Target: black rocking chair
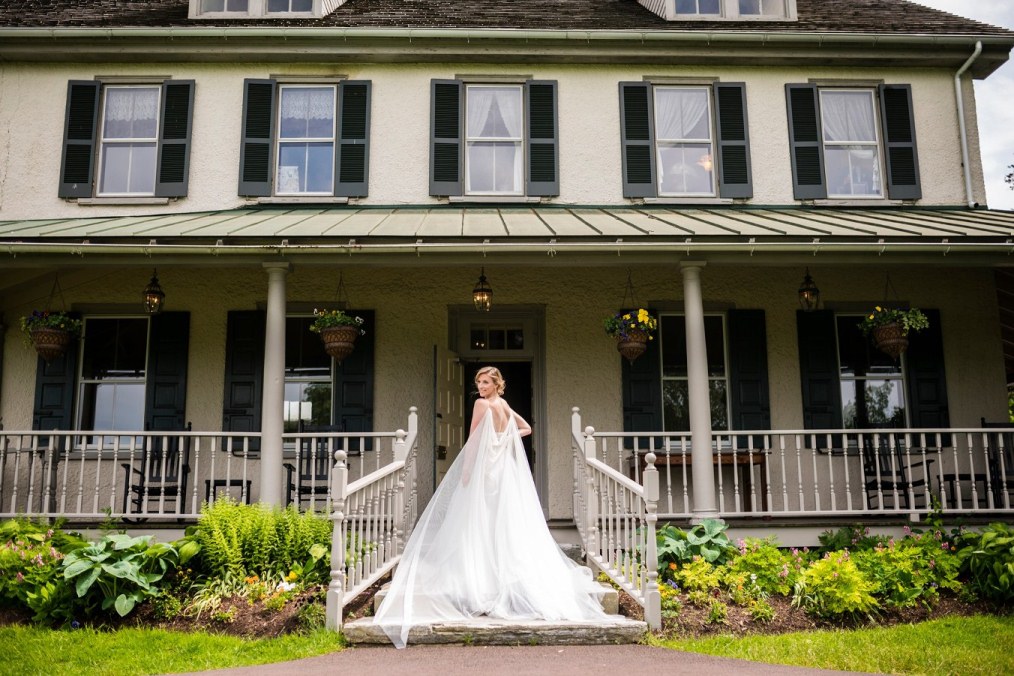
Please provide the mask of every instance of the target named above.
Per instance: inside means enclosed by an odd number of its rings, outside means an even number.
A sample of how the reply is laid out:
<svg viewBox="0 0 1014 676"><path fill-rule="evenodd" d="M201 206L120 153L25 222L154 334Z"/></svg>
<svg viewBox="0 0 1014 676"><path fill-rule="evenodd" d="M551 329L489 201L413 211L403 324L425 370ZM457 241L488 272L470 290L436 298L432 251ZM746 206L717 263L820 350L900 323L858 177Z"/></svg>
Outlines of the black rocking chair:
<svg viewBox="0 0 1014 676"><path fill-rule="evenodd" d="M927 477L931 476L929 466L934 460L928 459L923 462L921 452L914 448L907 451L899 438L892 450L886 439L881 436L879 445L869 442L863 450L864 483L867 497L867 505L869 509L894 509L898 507L905 509L912 509L929 506L928 487Z"/></svg>
<svg viewBox="0 0 1014 676"><path fill-rule="evenodd" d="M322 435L297 439L296 465L285 463L286 475L286 504L291 504L295 500L302 509L305 503L312 507L318 502L325 504L330 488L331 468L334 464L333 453L341 448L340 441L330 444L326 433L344 431L344 426L340 424L332 425L313 425L300 422L298 432L303 433L318 433Z"/></svg>
<svg viewBox="0 0 1014 676"><path fill-rule="evenodd" d="M123 511L124 515L137 514L182 513L190 470L190 436L170 435L144 435L144 446L140 451L140 462L120 464L125 473ZM189 422L184 430L190 432L193 426Z"/></svg>

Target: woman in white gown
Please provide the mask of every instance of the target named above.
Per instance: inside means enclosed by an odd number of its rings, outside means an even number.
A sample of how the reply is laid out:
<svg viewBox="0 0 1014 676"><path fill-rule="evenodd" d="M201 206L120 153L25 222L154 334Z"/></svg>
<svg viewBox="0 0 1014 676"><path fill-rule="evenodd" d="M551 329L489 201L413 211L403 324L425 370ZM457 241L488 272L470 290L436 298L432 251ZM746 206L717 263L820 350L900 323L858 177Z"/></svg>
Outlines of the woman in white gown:
<svg viewBox="0 0 1014 676"><path fill-rule="evenodd" d="M564 555L547 528L521 440L532 431L528 423L510 408L502 397L505 385L498 368L486 366L478 371L475 381L480 396L474 405L469 438L437 489L407 542L387 593L374 619L399 649L405 647L411 628L417 625L464 621L481 616L506 619L594 622L608 619L600 604L602 591L585 569Z"/></svg>

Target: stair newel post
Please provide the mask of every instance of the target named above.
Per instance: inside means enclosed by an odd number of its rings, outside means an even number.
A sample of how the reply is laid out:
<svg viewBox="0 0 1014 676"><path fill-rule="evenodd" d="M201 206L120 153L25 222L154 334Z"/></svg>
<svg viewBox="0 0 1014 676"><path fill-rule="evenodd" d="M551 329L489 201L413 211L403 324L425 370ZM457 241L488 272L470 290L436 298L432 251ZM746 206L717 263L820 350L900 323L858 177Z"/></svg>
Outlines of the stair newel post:
<svg viewBox="0 0 1014 676"><path fill-rule="evenodd" d="M326 628L337 631L341 630L346 578L346 558L347 524L345 512L348 480L347 453L343 450L337 450L334 455L336 463L332 473L332 500L333 510L331 516L333 527L330 582L326 596Z"/></svg>
<svg viewBox="0 0 1014 676"><path fill-rule="evenodd" d="M583 521L580 514L581 504L581 493L580 478L582 474L581 469L581 459L578 454L583 452L580 441L582 439L580 411L578 407L572 407L572 470L573 474L572 497L572 507L575 518L575 523L583 542L585 538L585 530Z"/></svg>
<svg viewBox="0 0 1014 676"><path fill-rule="evenodd" d="M586 475L585 501L586 517L587 547L591 555L597 557L601 555L600 536L600 530L598 524L599 497L592 472L588 471ZM585 430L584 451L586 460L596 459L596 442L594 436L595 429L589 425Z"/></svg>
<svg viewBox="0 0 1014 676"><path fill-rule="evenodd" d="M410 466L410 487L409 503L414 509L418 506L417 489L417 483L418 475L416 458L417 454L418 424L418 408L413 405L410 409L408 425L408 432L410 441L406 453L406 464ZM416 515L414 511L407 525L409 529L413 528L416 520Z"/></svg>
<svg viewBox="0 0 1014 676"><path fill-rule="evenodd" d="M645 557L643 564L646 574L642 578L642 595L645 601L645 619L651 630L661 629L661 603L658 585L658 562L656 533L657 513L657 504L659 497L659 477L655 464L656 456L652 451L645 456L646 465L643 476L643 482L645 513L644 519Z"/></svg>
<svg viewBox="0 0 1014 676"><path fill-rule="evenodd" d="M394 529L393 546L391 552L391 557L398 556L401 552L405 530L405 516L404 511L405 503L405 491L410 479L407 475L408 465L403 465L397 476L394 504ZM407 456L407 447L405 440L407 433L400 429L395 432L396 439L393 446L394 462L404 462Z"/></svg>

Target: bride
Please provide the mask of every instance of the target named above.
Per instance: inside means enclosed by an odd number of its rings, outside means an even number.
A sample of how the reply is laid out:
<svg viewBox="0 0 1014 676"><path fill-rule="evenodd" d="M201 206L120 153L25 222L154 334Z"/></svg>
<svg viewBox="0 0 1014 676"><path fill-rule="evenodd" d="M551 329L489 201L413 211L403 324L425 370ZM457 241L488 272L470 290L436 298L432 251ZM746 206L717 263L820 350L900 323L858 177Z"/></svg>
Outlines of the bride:
<svg viewBox="0 0 1014 676"><path fill-rule="evenodd" d="M474 380L480 396L474 404L469 437L418 522L406 546L387 593L374 618L397 648L405 648L412 626L435 623L462 622L481 616L512 620L601 621L607 618L600 604L602 590L584 569L564 555L547 528L521 440L532 432L530 425L501 398L506 385L498 368L488 366L479 370Z"/></svg>

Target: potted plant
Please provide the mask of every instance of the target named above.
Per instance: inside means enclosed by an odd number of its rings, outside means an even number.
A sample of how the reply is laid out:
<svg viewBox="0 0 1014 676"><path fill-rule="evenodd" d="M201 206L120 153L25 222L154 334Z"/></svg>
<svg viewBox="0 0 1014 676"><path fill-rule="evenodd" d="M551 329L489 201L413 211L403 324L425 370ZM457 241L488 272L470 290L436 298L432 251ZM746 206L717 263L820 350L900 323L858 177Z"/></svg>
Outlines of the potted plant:
<svg viewBox="0 0 1014 676"><path fill-rule="evenodd" d="M907 349L909 332L922 330L929 327L928 320L924 313L916 308L904 309L875 306L874 310L863 319L858 325L864 336L873 336L876 347L896 360Z"/></svg>
<svg viewBox="0 0 1014 676"><path fill-rule="evenodd" d="M604 326L606 333L616 339L618 351L631 362L645 352L648 340L653 340L653 333L657 327L657 321L646 309L640 308L636 310L620 311L604 319Z"/></svg>
<svg viewBox="0 0 1014 676"><path fill-rule="evenodd" d="M64 312L56 312L48 310L34 310L31 314L20 317L20 327L24 335L27 344L33 346L39 355L48 362L63 355L66 351L71 341L81 335L82 320L71 317Z"/></svg>
<svg viewBox="0 0 1014 676"><path fill-rule="evenodd" d="M341 310L314 309L314 321L310 326L310 331L318 333L324 345L325 352L340 362L353 351L355 340L366 332L361 327L364 321L361 317L349 315Z"/></svg>

